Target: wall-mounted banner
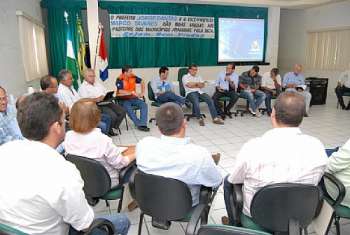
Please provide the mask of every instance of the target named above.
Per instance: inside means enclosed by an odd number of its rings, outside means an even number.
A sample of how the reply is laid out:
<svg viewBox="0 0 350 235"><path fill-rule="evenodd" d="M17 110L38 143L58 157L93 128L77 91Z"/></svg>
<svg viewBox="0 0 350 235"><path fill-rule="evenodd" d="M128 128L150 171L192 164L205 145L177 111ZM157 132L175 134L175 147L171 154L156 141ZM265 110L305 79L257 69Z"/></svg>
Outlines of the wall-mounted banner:
<svg viewBox="0 0 350 235"><path fill-rule="evenodd" d="M214 17L181 16L173 15L149 15L127 14L110 14L110 25L111 37L168 37L191 38L205 38L214 39L215 37Z"/></svg>

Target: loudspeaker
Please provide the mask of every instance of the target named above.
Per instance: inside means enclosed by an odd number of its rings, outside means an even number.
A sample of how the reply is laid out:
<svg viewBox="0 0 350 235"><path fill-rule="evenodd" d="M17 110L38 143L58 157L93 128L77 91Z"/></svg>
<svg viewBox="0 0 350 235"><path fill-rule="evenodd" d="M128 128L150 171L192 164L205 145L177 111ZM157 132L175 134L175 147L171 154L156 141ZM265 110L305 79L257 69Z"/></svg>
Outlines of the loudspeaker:
<svg viewBox="0 0 350 235"><path fill-rule="evenodd" d="M321 105L326 104L327 93L328 83L328 78L322 78L312 77L308 77L310 78L306 78L305 81L306 85L309 87L311 95L312 95L311 104L312 105Z"/></svg>

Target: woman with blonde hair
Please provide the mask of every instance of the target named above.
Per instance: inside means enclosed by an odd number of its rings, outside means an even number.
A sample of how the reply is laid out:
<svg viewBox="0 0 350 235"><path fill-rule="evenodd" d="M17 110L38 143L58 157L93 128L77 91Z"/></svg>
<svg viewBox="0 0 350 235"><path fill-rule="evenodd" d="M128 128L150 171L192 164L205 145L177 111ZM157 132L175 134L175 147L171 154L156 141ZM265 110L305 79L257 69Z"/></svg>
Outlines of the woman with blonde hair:
<svg viewBox="0 0 350 235"><path fill-rule="evenodd" d="M125 152L125 147L119 147L114 144L111 138L104 134L97 127L100 120L101 114L95 102L90 99L80 99L79 101L75 102L71 109L69 124L72 130L67 132L64 143L63 143L65 150L68 154L72 154L89 158L99 161L107 170L111 178L112 186L115 186L119 184L118 176L119 176L118 170L125 167L135 159L135 154L134 147L128 147Z"/></svg>

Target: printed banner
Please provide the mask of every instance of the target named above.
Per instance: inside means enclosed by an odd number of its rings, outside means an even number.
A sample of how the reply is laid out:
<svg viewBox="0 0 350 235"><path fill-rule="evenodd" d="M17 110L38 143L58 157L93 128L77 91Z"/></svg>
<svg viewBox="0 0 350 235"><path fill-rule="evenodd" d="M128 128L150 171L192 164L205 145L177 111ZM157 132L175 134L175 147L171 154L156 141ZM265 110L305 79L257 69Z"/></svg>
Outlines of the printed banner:
<svg viewBox="0 0 350 235"><path fill-rule="evenodd" d="M214 39L215 37L214 17L181 16L171 15L148 15L126 14L110 14L110 25L111 37L169 37L192 38L203 38Z"/></svg>

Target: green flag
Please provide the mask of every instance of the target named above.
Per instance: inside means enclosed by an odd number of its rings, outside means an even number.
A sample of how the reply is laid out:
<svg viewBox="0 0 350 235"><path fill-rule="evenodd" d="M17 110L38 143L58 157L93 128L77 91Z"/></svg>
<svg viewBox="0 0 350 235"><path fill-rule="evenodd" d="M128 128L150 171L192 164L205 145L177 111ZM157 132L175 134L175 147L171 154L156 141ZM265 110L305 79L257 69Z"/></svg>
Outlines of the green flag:
<svg viewBox="0 0 350 235"><path fill-rule="evenodd" d="M85 48L85 43L84 34L81 21L79 17L77 15L77 34L76 39L77 37L78 58L79 70L80 74L83 74L83 72L87 67L85 63L85 57L86 53Z"/></svg>
<svg viewBox="0 0 350 235"><path fill-rule="evenodd" d="M66 64L66 69L70 71L72 73L73 79L73 85L76 90L77 90L80 84L80 77L78 64L75 56L73 44L72 35L69 25L68 20L68 15L65 11L66 24L67 31L66 29L67 37L67 45Z"/></svg>

